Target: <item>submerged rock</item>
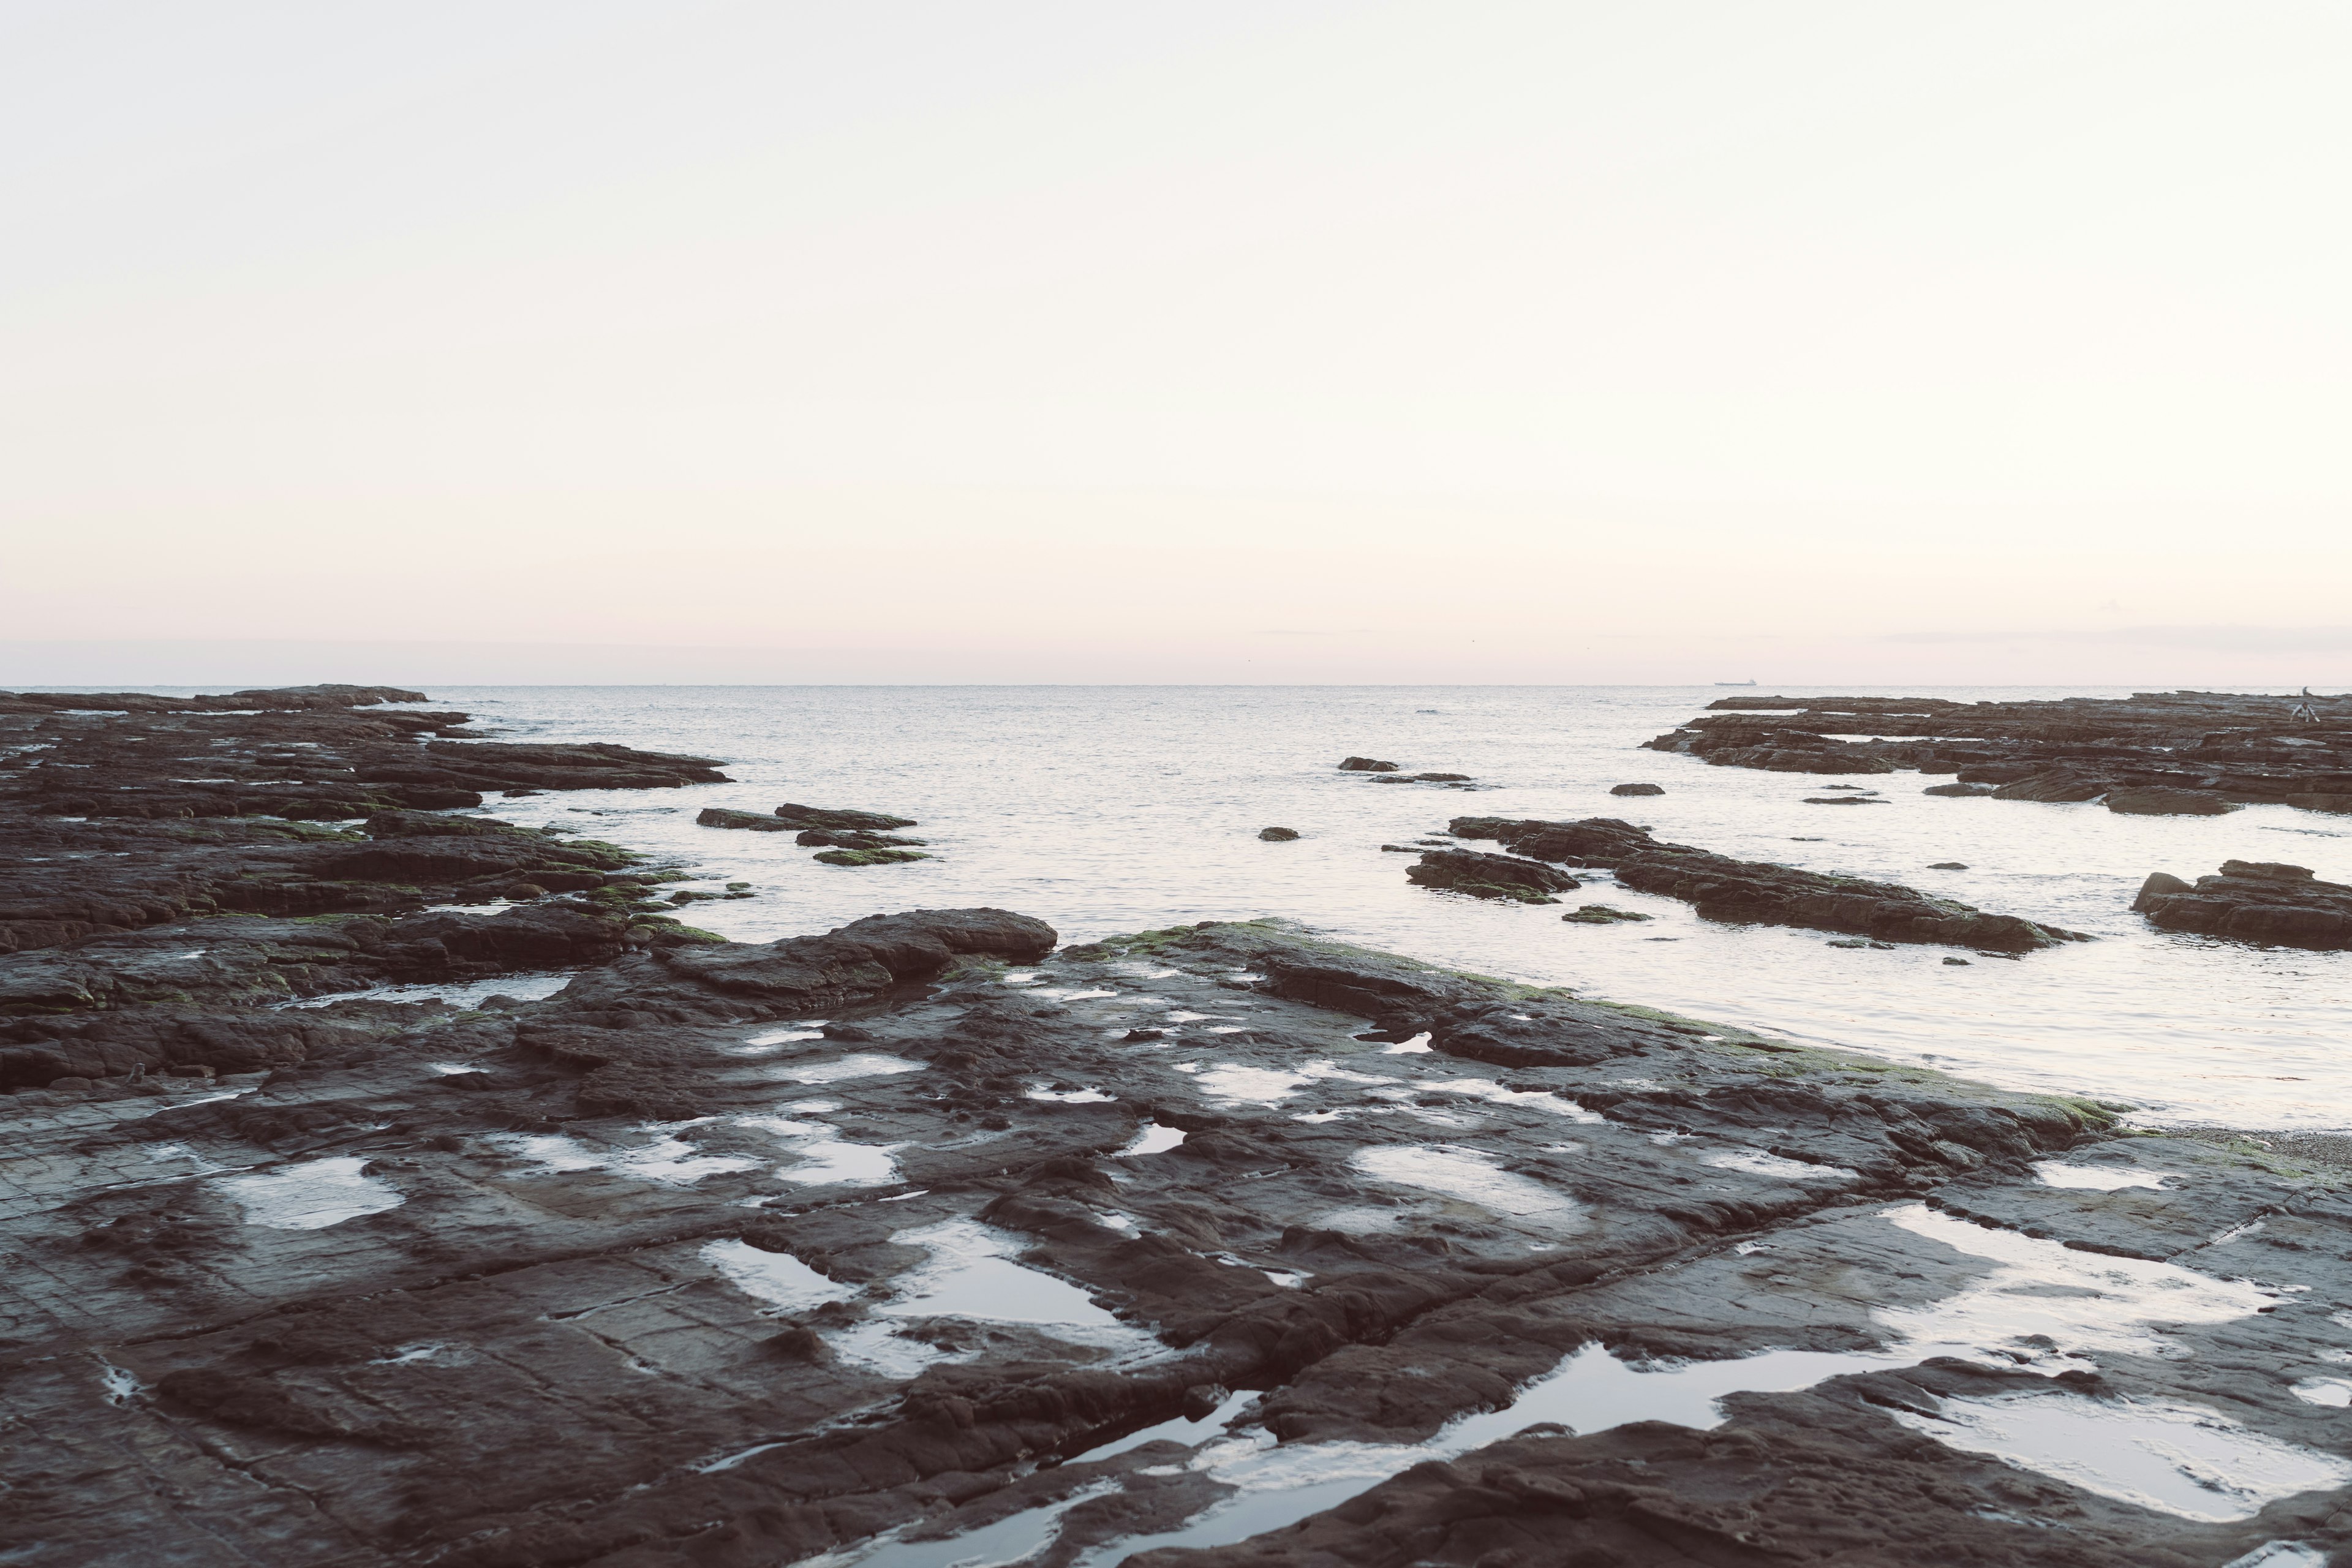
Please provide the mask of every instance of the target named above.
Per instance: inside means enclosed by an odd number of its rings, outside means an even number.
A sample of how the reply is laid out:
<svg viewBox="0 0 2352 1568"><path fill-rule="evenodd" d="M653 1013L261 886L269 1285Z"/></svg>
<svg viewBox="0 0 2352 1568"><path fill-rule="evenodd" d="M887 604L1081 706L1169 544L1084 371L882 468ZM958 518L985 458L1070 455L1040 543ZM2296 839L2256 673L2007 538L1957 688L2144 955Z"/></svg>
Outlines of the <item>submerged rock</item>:
<svg viewBox="0 0 2352 1568"><path fill-rule="evenodd" d="M2160 929L2245 941L2327 950L2352 950L2352 886L2318 881L2311 869L2292 864L2225 860L2218 875L2200 877L2192 885L2163 872L2150 875L2131 907Z"/></svg>
<svg viewBox="0 0 2352 1568"><path fill-rule="evenodd" d="M1948 797L1960 797L1990 796L2000 787L1991 783L1950 783L1928 786L1921 791L1924 795Z"/></svg>
<svg viewBox="0 0 2352 1568"><path fill-rule="evenodd" d="M1645 921L1655 918L1646 913L1622 910L1604 904L1587 904L1561 916L1562 921L1573 923L1602 924Z"/></svg>
<svg viewBox="0 0 2352 1568"><path fill-rule="evenodd" d="M934 858L922 851L902 848L849 848L824 850L812 858L817 862L834 866L860 867L909 863Z"/></svg>

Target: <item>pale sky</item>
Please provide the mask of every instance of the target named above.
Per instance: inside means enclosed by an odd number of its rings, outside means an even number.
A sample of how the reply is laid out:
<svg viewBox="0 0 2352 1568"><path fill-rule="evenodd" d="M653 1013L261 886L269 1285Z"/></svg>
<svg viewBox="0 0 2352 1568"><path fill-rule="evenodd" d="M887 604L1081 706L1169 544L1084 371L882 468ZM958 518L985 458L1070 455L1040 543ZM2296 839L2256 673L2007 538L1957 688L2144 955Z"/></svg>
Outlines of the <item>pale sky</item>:
<svg viewBox="0 0 2352 1568"><path fill-rule="evenodd" d="M0 684L322 678L750 679L2352 683L2352 7L2328 3L1948 0L1147 4L124 4L5 0L0 43Z"/></svg>

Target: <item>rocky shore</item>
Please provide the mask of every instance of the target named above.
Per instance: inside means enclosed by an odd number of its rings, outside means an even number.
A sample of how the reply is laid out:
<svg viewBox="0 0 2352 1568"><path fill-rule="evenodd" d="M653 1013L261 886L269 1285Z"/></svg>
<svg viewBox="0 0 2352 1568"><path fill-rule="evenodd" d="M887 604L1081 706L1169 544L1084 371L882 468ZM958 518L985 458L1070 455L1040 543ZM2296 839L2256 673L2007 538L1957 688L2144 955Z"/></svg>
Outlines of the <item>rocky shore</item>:
<svg viewBox="0 0 2352 1568"><path fill-rule="evenodd" d="M2282 804L2315 811L2352 812L2352 698L2297 699L2183 691L2111 699L1967 702L1925 698L1726 698L1710 704L1710 712L1646 743L1650 749L1690 754L1714 764L1799 773L1870 774L1911 770L1986 786L2000 798L2063 802L2126 798L2116 810L2210 814L2235 804Z"/></svg>
<svg viewBox="0 0 2352 1568"><path fill-rule="evenodd" d="M7 707L0 821L6 868L0 1330L0 1552L11 1564L378 1564L947 1568L948 1563L1690 1564L2293 1564L2352 1548L2351 1205L2336 1178L2242 1141L2128 1135L2100 1105L2027 1095L1328 942L1282 922L1205 923L1070 947L1039 920L994 908L908 911L765 944L725 942L665 915L667 869L609 845L449 815L387 790L483 787L443 779L636 777L649 789L717 777L711 760L470 740L464 716L253 693L239 709ZM340 816L255 815L260 799L352 805ZM136 812L177 790L239 811Z"/></svg>

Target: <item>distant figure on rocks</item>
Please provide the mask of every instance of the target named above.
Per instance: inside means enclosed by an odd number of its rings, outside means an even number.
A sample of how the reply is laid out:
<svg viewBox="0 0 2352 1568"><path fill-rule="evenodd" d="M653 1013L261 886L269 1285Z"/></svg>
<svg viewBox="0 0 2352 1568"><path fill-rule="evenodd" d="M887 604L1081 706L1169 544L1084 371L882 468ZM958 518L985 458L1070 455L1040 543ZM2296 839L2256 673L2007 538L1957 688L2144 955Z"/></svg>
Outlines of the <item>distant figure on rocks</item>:
<svg viewBox="0 0 2352 1568"><path fill-rule="evenodd" d="M2290 718L2295 721L2315 723L2320 721L2313 693L2306 687L2301 689L2300 699L2291 711Z"/></svg>

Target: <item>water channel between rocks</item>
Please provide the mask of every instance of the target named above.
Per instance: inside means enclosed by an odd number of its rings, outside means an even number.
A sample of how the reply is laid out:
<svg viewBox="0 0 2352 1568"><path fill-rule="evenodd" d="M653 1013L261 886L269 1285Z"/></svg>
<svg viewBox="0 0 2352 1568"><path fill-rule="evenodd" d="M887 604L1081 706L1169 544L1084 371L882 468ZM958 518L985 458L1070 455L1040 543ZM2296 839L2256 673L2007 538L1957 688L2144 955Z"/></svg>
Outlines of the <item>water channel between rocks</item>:
<svg viewBox="0 0 2352 1568"><path fill-rule="evenodd" d="M1073 1462L1110 1458L1161 1437L1190 1447L1162 1467L1199 1471L1232 1491L1175 1528L1093 1546L1076 1560L1095 1568L1155 1547L1226 1545L1322 1512L1424 1460L1451 1458L1549 1422L1582 1436L1649 1419L1704 1429L1718 1425L1727 1394L1803 1390L1837 1375L1901 1369L1940 1355L2051 1373L2090 1367L2093 1352L2161 1355L2176 1349L2154 1326L2216 1322L2254 1314L2276 1302L2278 1292L2246 1281L2217 1279L2175 1265L2074 1251L2058 1243L1984 1228L1915 1204L1880 1211L1885 1222L1994 1265L1964 1289L1916 1308L1875 1310L1889 1344L1877 1352L1772 1351L1733 1360L1632 1363L1589 1343L1522 1388L1507 1408L1458 1417L1429 1440L1411 1445L1329 1442L1277 1445L1264 1431L1225 1435L1247 1406L1238 1395L1203 1421L1168 1423L1076 1456ZM1986 1454L2119 1500L2198 1521L2247 1519L2273 1500L2352 1480L2352 1463L2258 1434L2209 1408L2183 1404L2097 1398L2057 1386L1992 1399L1945 1398L1934 1414L1898 1412L1898 1419L1958 1448ZM1050 1542L1070 1508L1118 1488L1109 1478L1075 1494L958 1536L917 1542L887 1537L826 1560L867 1568L987 1568L1028 1558ZM906 1309L983 1315L1000 1298L987 1276L970 1275L969 1296L930 1281ZM803 1301L824 1281L786 1269L794 1282L772 1299Z"/></svg>

